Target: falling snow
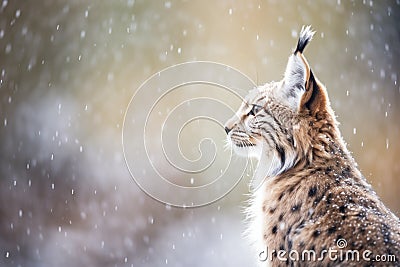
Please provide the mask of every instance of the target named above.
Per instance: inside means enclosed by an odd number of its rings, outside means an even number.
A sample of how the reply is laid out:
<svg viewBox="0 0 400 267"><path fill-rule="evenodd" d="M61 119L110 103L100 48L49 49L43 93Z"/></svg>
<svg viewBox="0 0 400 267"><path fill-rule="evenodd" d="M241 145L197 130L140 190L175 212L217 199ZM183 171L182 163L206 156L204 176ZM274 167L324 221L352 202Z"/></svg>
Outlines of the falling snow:
<svg viewBox="0 0 400 267"><path fill-rule="evenodd" d="M246 226L241 209L245 204L248 187L246 183L251 178L253 170L248 170L238 187L220 201L198 209L178 208L170 203L160 203L138 188L126 165L121 135L126 107L139 86L153 74L169 66L196 60L214 61L234 66L258 83L280 79L284 70L283 63L287 58L302 25L311 23L316 32L315 39L305 52L314 72L325 83L343 135L365 175L388 205L396 211L400 204L397 191L400 171L397 167L400 148L398 139L400 106L398 30L399 3L374 1L331 1L305 2L289 9L283 1L244 2L219 1L214 4L168 1L159 2L130 0L104 2L72 1L50 2L38 8L35 1L22 4L18 1L0 0L0 148L2 157L0 169L0 211L3 222L0 227L0 266L195 266L255 266L251 249L242 236ZM215 142L223 147L224 131L207 126L200 129L192 128L186 132L182 131L182 149L189 158L197 159L199 148L191 143L209 134L215 134ZM180 173L159 167L158 171L169 175L167 181L192 188L212 182L211 176ZM150 124L146 132L152 132L186 95L179 88L153 113L157 124ZM151 149L159 146L161 133L147 136L148 155L136 155L134 159L141 166L150 156L161 162L166 158L151 154ZM140 167L139 172L148 184L153 182L153 171ZM212 170L220 175L226 168L218 157ZM212 89L202 86L199 97L214 97ZM237 109L237 99L223 96L220 100ZM167 137L170 142L176 142L176 137ZM139 105L136 112L146 112ZM279 229L285 229L285 223L280 223ZM194 85L189 94L197 92ZM138 140L140 136L131 136L132 140ZM177 192L164 192L172 196ZM187 108L194 107L187 101ZM140 125L137 119L132 125Z"/></svg>

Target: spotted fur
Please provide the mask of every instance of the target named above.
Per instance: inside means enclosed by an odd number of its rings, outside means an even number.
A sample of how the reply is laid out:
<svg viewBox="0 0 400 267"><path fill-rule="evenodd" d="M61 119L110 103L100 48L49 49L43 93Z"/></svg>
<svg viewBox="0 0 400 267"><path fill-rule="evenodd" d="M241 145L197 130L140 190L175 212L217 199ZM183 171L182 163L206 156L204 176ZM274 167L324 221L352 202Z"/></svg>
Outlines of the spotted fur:
<svg viewBox="0 0 400 267"><path fill-rule="evenodd" d="M225 126L229 141L237 153L246 156L256 157L259 161L255 176L264 181L260 189L255 192L250 209L251 225L249 230L256 239L257 256L263 256L267 248L269 252L276 251L272 261L270 257L265 261L260 261L260 265L288 266L400 266L400 221L382 202L359 171L342 138L324 86L316 78L303 54L304 49L314 35L309 26L302 29L296 49L289 58L283 81L269 83L253 90L248 94L234 117L229 120ZM358 251L360 261L340 257L333 259L325 255L322 260L310 261L293 260L286 254L287 261L277 259L277 251L282 250L286 252L312 250L316 252L318 258L324 250L335 249L339 252ZM382 262L366 261L380 255L394 255L396 262ZM338 240L344 240L348 243L344 249L338 247ZM361 255L366 251L372 252L365 258Z"/></svg>

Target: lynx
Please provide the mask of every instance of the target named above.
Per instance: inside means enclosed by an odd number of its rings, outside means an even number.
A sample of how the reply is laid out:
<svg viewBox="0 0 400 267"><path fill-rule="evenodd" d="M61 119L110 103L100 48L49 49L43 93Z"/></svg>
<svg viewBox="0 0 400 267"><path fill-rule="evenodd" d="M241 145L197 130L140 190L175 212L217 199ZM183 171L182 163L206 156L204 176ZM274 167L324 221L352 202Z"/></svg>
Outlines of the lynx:
<svg viewBox="0 0 400 267"><path fill-rule="evenodd" d="M259 189L255 192L250 206L252 221L249 231L256 240L256 254L261 266L400 266L400 220L387 208L376 194L358 169L343 140L325 88L315 76L302 52L315 34L309 26L302 28L295 51L290 55L283 79L279 82L272 82L252 90L247 95L236 114L225 125L228 140L237 154L258 158L258 165L254 176L265 179Z"/></svg>

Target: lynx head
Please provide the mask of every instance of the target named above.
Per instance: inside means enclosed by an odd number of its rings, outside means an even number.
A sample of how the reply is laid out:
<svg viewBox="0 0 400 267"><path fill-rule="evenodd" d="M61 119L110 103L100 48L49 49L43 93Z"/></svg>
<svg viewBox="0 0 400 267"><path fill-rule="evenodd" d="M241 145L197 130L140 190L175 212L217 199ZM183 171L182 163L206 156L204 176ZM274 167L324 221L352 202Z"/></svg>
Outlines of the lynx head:
<svg viewBox="0 0 400 267"><path fill-rule="evenodd" d="M317 121L329 121L334 120L330 107L325 88L317 80L303 54L303 50L312 38L314 33L309 26L302 28L295 51L289 58L283 80L279 82L272 82L252 90L247 95L236 113L225 125L225 130L228 136L228 140L237 154L255 157L262 161L269 161L271 167L266 176L272 176L284 172L306 157L310 157L309 152L314 137L310 127ZM335 122L332 127L335 128Z"/></svg>

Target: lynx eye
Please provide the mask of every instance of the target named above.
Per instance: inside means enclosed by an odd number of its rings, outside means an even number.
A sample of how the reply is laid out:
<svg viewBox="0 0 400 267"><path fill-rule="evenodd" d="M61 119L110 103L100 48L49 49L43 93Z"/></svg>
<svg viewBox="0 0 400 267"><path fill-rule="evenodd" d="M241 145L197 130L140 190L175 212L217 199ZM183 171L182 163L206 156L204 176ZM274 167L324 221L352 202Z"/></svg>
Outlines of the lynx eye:
<svg viewBox="0 0 400 267"><path fill-rule="evenodd" d="M250 115L255 116L262 108L263 110L263 107L259 105L252 105L252 109L249 111L248 115Z"/></svg>

